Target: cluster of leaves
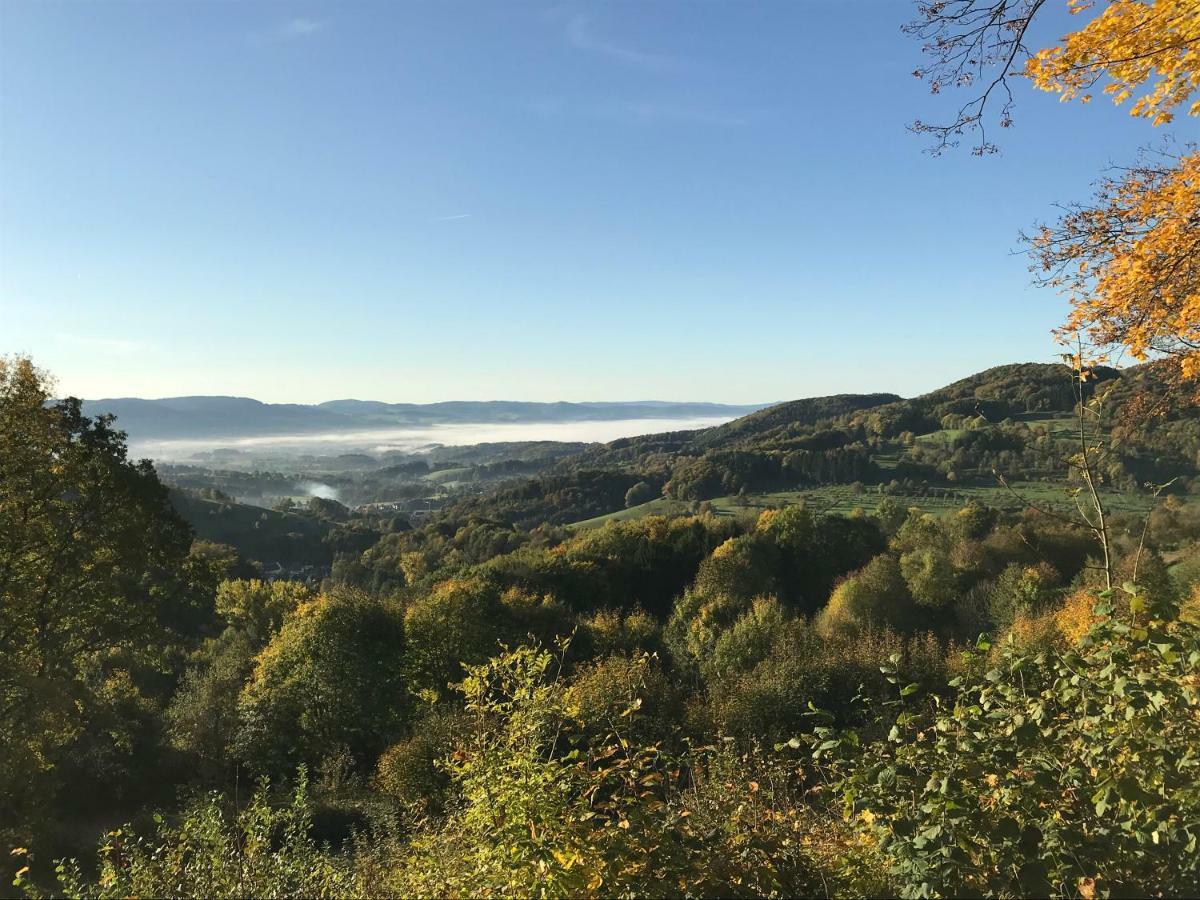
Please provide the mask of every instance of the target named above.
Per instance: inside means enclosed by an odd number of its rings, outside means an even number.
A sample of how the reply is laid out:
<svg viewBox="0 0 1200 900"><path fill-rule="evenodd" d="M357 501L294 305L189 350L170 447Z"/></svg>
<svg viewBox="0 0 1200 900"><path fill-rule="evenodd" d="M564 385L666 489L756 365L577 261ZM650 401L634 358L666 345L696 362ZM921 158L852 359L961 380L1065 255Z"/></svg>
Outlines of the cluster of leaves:
<svg viewBox="0 0 1200 900"><path fill-rule="evenodd" d="M1123 617L1105 594L1093 610L1097 620L1076 646L1030 650L1010 641L987 663L985 641L967 661L968 672L949 683L955 692L952 701L933 700L925 710L903 706L887 738L863 747L857 736L824 726L815 729L813 758L834 770L852 758L837 784L845 799L847 815L878 840L880 853L905 896L1016 895L1090 896L1099 894L1188 895L1200 884L1200 749L1200 630L1165 608L1153 612L1136 586L1127 583ZM919 693L919 685L909 684L900 691L902 697ZM887 673L898 686L901 682L893 665Z"/></svg>
<svg viewBox="0 0 1200 900"><path fill-rule="evenodd" d="M1085 103L1092 99L1088 90L1102 80L1107 81L1103 89L1119 106L1145 85L1153 86L1130 107L1130 115L1151 120L1155 126L1172 121L1173 109L1182 105L1200 86L1200 4L1195 0L1115 0L1101 5L1101 12L1083 27L1065 36L1059 45L1040 50L1026 62L1026 73L1040 89L1057 93L1064 101L1076 98ZM1081 13L1097 5L1096 0L1068 0L1071 14ZM1189 107L1189 115L1200 115L1200 100Z"/></svg>
<svg viewBox="0 0 1200 900"><path fill-rule="evenodd" d="M1072 312L1060 332L1066 336L1083 332L1096 348L1124 347L1138 361L1157 353L1176 357L1184 380L1200 377L1200 153L1192 152L1175 158L1159 155L1102 180L1094 201L1070 209L1053 227L1045 226L1029 239L1041 283L1065 290L1072 304ZM1193 3L1194 52L1200 58L1200 4ZM1191 73L1200 80L1200 60Z"/></svg>

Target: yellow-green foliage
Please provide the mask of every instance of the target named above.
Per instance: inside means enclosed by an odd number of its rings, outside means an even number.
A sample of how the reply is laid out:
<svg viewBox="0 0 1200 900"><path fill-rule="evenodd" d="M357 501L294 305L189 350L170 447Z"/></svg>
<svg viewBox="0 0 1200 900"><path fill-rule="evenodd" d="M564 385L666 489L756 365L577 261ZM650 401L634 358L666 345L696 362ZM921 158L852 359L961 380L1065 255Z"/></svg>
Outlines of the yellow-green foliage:
<svg viewBox="0 0 1200 900"><path fill-rule="evenodd" d="M413 600L405 611L404 624L407 640L406 668L413 690L433 699L449 697L451 684L462 678L464 665L481 663L494 654L502 643L517 642L530 635L547 640L569 632L572 628L567 611L549 595L537 595L515 588L502 590L495 580L479 573L441 581L429 591Z"/></svg>
<svg viewBox="0 0 1200 900"><path fill-rule="evenodd" d="M710 684L751 669L769 654L775 636L780 633L786 620L791 617L774 597L758 597L751 601L749 609L736 619L729 628L723 631L714 642L711 653L701 664L701 672L706 682Z"/></svg>
<svg viewBox="0 0 1200 900"><path fill-rule="evenodd" d="M765 593L772 593L774 582L768 556L768 545L751 534L728 539L717 547L701 564L697 573L694 586L695 591L709 597L725 596L733 598L746 599Z"/></svg>
<svg viewBox="0 0 1200 900"><path fill-rule="evenodd" d="M680 699L660 667L644 654L608 656L581 667L570 678L565 694L565 709L579 735L589 738L605 736L615 732L628 743L647 744L667 739L675 722Z"/></svg>
<svg viewBox="0 0 1200 900"><path fill-rule="evenodd" d="M707 700L698 726L717 734L753 739L775 740L811 728L810 704L852 715L855 695L880 698L886 695L887 684L879 670L895 655L907 679L933 687L944 680L948 670L947 651L931 633L907 638L889 630L862 630L852 634L823 636L802 619L791 619L773 631L769 651L756 665L724 680L709 684Z"/></svg>
<svg viewBox="0 0 1200 900"><path fill-rule="evenodd" d="M300 583L288 581L268 582L256 579L245 580L235 579L221 582L217 590L215 605L217 614L230 626L248 631L259 639L264 639L279 628L285 616L314 597L312 590Z"/></svg>
<svg viewBox="0 0 1200 900"><path fill-rule="evenodd" d="M72 860L59 865L57 894L84 900L119 900L130 897L226 898L263 897L324 897L362 896L362 881L348 864L318 847L310 836L312 820L307 795L307 782L302 772L289 803L279 806L272 803L265 780L242 809L233 812L217 793L193 804L174 825L156 814L157 832L149 837L139 836L126 827L105 834L98 856L98 875L94 881L84 876L79 865ZM19 873L16 886L27 894L40 895Z"/></svg>
<svg viewBox="0 0 1200 900"><path fill-rule="evenodd" d="M956 528L948 527L933 515L912 511L891 542L891 547L899 556L900 569L912 597L918 604L931 607L943 607L952 600L957 588L957 574L951 555L956 543Z"/></svg>
<svg viewBox="0 0 1200 900"><path fill-rule="evenodd" d="M737 598L721 593L710 595L689 588L676 603L664 632L664 639L678 667L697 670L710 658L717 642L726 629L731 626L750 605L748 599Z"/></svg>
<svg viewBox="0 0 1200 900"><path fill-rule="evenodd" d="M1200 581L1192 585L1190 593L1185 597L1180 606L1180 619L1200 626Z"/></svg>
<svg viewBox="0 0 1200 900"><path fill-rule="evenodd" d="M580 624L578 639L586 644L592 655L607 656L616 653L631 653L656 650L661 641L661 626L653 617L639 609L624 615L619 610L603 609L583 618Z"/></svg>
<svg viewBox="0 0 1200 900"><path fill-rule="evenodd" d="M575 739L572 690L554 675L563 657L526 646L470 670L463 686L468 710L480 726L445 760L462 800L441 825L362 859L360 866L378 879L369 885L373 893L414 896L612 896L804 894L817 889L820 880L804 846L809 823L790 808L755 801L762 785L741 775L735 781L707 781L705 758L695 757L689 769L656 748L631 745L614 730L580 743ZM635 699L612 708L617 722L642 714ZM633 667L650 665L644 657Z"/></svg>
<svg viewBox="0 0 1200 900"><path fill-rule="evenodd" d="M207 642L195 663L185 674L166 711L167 733L172 747L186 754L205 779L217 779L236 764L231 749L239 727L238 700L242 689L254 666L256 645L245 632L228 628L222 635Z"/></svg>
<svg viewBox="0 0 1200 900"><path fill-rule="evenodd" d="M853 632L866 628L904 628L912 624L914 617L914 605L896 559L889 554L880 554L860 571L849 576L838 584L825 607L816 619L817 630L824 635Z"/></svg>
<svg viewBox="0 0 1200 900"><path fill-rule="evenodd" d="M988 594L987 603L991 621L1001 628L1011 623L1019 616L1026 617L1035 616L1043 612L1045 608L1058 594L1057 590L1061 578L1050 564L1025 565L1014 563L1005 568L998 577Z"/></svg>
<svg viewBox="0 0 1200 900"><path fill-rule="evenodd" d="M1200 660L1200 633L1194 624L1167 618L1129 584L1124 615L1104 596L1095 611L1096 622L1076 645L1049 650L1008 643L990 668L981 658L950 685L958 691L952 704L906 706L887 739L863 748L856 736L820 727L814 737L815 757L823 763L842 754L849 776L841 783L849 815L880 842L885 860L903 896L1177 896L1193 894L1200 881L1200 781L1200 695L1196 676ZM901 696L920 693L915 685L903 688ZM889 667L897 686L906 680Z"/></svg>
<svg viewBox="0 0 1200 900"><path fill-rule="evenodd" d="M372 760L398 733L406 716L408 693L401 666L404 641L401 613L394 604L354 593L342 592L323 596L302 605L286 617L279 632L258 656L252 676L240 697L238 751L242 757L263 771L289 771L300 763L315 764L327 756L347 748L360 764Z"/></svg>

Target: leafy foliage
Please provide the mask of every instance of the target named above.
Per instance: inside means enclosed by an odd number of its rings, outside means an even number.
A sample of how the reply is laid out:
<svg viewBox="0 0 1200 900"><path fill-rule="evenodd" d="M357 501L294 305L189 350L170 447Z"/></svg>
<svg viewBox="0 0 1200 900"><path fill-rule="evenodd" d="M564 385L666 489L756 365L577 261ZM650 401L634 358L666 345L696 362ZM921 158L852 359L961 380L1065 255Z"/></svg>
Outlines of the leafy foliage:
<svg viewBox="0 0 1200 900"><path fill-rule="evenodd" d="M1093 202L1070 209L1054 227L1045 226L1029 239L1041 282L1061 289L1070 297L1072 312L1062 331L1066 336L1083 332L1100 351L1123 347L1138 361L1157 353L1175 357L1183 380L1200 378L1200 152L1147 160L1103 181ZM1200 4L1192 2L1194 41L1200 43ZM1196 57L1190 75L1200 84L1200 50L1192 50Z"/></svg>
<svg viewBox="0 0 1200 900"><path fill-rule="evenodd" d="M0 359L0 609L0 831L0 836L14 837L8 829L35 822L68 776L103 771L111 791L127 785L128 763L152 735L153 712L188 643L211 622L214 572L204 561L189 558L190 531L167 503L167 493L148 462L129 462L123 436L106 417L94 421L81 415L78 400L51 401L48 379L26 359Z"/></svg>
<svg viewBox="0 0 1200 900"><path fill-rule="evenodd" d="M360 883L353 871L318 847L310 836L312 821L306 778L302 770L289 803L281 807L272 804L267 781L262 782L247 806L231 815L222 797L214 793L192 806L175 825L156 815L157 829L153 838L139 836L125 827L106 834L98 855L98 875L94 881L86 877L77 863L67 861L57 866L57 894L80 900L137 897L231 898L304 896L317 898L360 895ZM37 893L18 875L15 886L36 897Z"/></svg>
<svg viewBox="0 0 1200 900"><path fill-rule="evenodd" d="M554 674L564 658L537 647L521 647L470 669L462 685L468 714L479 719L468 740L444 760L463 802L439 826L417 836L400 863L377 867L386 873L382 893L410 895L622 896L672 893L748 895L809 892L817 886L815 868L802 847L798 822L792 816L764 817L751 796L759 790L758 782L743 783L744 797L680 787L686 770L655 746L639 746L625 739L626 730L641 713L640 696L614 696L604 717L612 726L589 738L575 730L578 697ZM652 663L643 655L632 665L645 671Z"/></svg>
<svg viewBox="0 0 1200 900"><path fill-rule="evenodd" d="M254 670L239 699L238 754L263 772L289 772L302 763L314 764L345 747L360 764L374 759L399 732L407 714L407 685L397 658L404 648L403 624L399 611L389 603L361 595L343 592L318 597L297 608L255 660Z"/></svg>
<svg viewBox="0 0 1200 900"><path fill-rule="evenodd" d="M1042 49L1028 60L1025 71L1039 88L1058 93L1063 100L1077 98L1086 103L1092 98L1087 91L1101 80L1108 80L1103 89L1119 106L1145 85L1152 88L1130 106L1130 115L1150 119L1157 125L1172 121L1171 110L1183 104L1200 86L1200 6L1193 0L1115 0L1100 5L1101 11L1087 25L1065 36L1058 46ZM1068 0L1071 13L1079 13L1097 5L1094 0ZM1200 115L1200 100L1187 109L1190 115Z"/></svg>
<svg viewBox="0 0 1200 900"><path fill-rule="evenodd" d="M901 711L887 739L862 748L854 736L817 728L817 761L848 750L856 758L842 784L848 813L874 835L905 896L1099 894L1188 895L1200 881L1197 823L1200 812L1200 696L1195 676L1200 662L1200 629L1169 617L1169 610L1150 611L1134 585L1128 585L1131 621L1119 621L1107 599L1096 606L1101 620L1071 649L1024 651L1009 643L991 667L975 656L968 673L949 683L957 691L951 704ZM912 684L900 691L902 696L918 691Z"/></svg>

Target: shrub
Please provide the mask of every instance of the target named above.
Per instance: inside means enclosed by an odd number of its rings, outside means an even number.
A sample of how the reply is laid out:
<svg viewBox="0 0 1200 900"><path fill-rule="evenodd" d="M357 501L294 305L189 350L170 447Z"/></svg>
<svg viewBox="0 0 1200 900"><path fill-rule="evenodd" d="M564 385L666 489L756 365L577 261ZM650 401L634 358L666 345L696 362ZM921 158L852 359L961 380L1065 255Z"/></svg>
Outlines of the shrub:
<svg viewBox="0 0 1200 900"><path fill-rule="evenodd" d="M63 861L58 867L58 885L61 895L78 898L174 897L205 898L273 897L328 897L361 895L354 872L316 845L309 835L312 821L303 771L289 803L281 808L271 804L267 782L263 781L247 806L234 814L216 793L190 807L175 825L156 814L157 832L151 837L140 836L124 828L106 833L98 855L98 876L94 882L86 878L76 861ZM16 886L32 893L19 874Z"/></svg>
<svg viewBox="0 0 1200 900"><path fill-rule="evenodd" d="M415 723L410 737L392 745L381 756L377 763L374 785L382 793L418 814L429 812L437 813L442 809L450 783L448 773L437 763L450 752L463 724L460 716L452 712L437 710Z"/></svg>
<svg viewBox="0 0 1200 900"><path fill-rule="evenodd" d="M1147 614L1144 598L1127 585L1130 616L1121 622L1106 598L1096 608L1097 619L1076 647L1066 652L1023 650L1012 641L989 670L977 659L969 673L951 682L958 692L953 705L901 712L888 739L864 748L853 735L817 729L817 761L844 750L852 761L842 785L848 812L876 839L903 896L1021 895L1191 895L1200 881L1200 779L1200 702L1196 673L1200 660L1200 627ZM901 696L917 692L915 685L904 688Z"/></svg>

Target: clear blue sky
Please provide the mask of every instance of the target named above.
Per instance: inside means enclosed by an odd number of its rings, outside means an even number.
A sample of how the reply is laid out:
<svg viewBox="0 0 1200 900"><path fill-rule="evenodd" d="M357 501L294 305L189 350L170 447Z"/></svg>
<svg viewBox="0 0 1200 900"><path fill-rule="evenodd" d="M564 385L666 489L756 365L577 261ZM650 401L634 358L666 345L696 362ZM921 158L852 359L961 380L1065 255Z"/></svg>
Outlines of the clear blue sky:
<svg viewBox="0 0 1200 900"><path fill-rule="evenodd" d="M0 16L0 351L29 353L58 376L61 392L89 396L239 393L271 401L489 399L696 399L752 402L864 389L918 393L994 363L1051 359L1062 300L1030 286L1023 259L1013 255L1017 230L1051 214L1053 202L1085 198L1098 172L1159 135L1103 102L1067 106L1018 84L1017 122L999 158L929 157L905 123L951 112L909 74L921 62L916 44L898 30L912 12L907 0L550 3L498 2L139 2L31 3L3 0ZM1046 42L1066 28L1062 19L1046 22Z"/></svg>

